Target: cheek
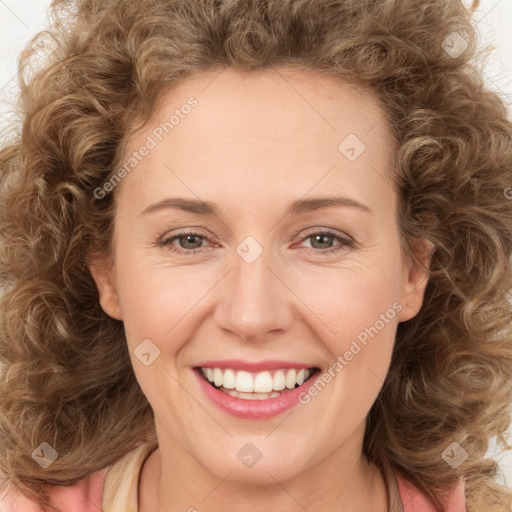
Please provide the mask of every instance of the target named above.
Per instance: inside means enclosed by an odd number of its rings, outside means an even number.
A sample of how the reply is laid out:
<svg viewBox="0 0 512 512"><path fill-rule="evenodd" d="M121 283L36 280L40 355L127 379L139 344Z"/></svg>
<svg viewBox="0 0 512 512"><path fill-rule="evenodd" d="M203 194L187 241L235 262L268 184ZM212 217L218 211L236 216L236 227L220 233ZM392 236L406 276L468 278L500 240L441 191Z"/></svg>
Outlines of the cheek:
<svg viewBox="0 0 512 512"><path fill-rule="evenodd" d="M391 361L398 322L398 315L402 308L398 299L399 277L393 265L389 265L386 273L386 261L374 269L367 265L366 270L337 273L338 278L313 279L302 283L298 294L316 315L309 315L313 331L328 350L330 357L329 367L322 374L324 384L316 385L316 390L303 397L304 403L313 408L314 412L311 417L324 417L325 424L322 428L341 438L363 421L382 388ZM344 415L344 422L339 421L340 414ZM322 392L324 387L328 389L327 393Z"/></svg>
<svg viewBox="0 0 512 512"><path fill-rule="evenodd" d="M292 282L297 283L294 288L295 293L300 297L306 307L301 307L314 329L333 355L339 355L350 349L352 340L358 340L362 343L379 335L381 339L393 339L396 326L398 322L397 315L401 308L399 301L400 276L398 267L384 261L373 266L367 263L342 269L319 270L306 276L290 276Z"/></svg>
<svg viewBox="0 0 512 512"><path fill-rule="evenodd" d="M380 316L390 310L399 297L400 270L397 263L398 257L392 247L381 247L377 250L362 254L334 267L334 263L283 266L280 270L283 283L292 283L288 297L289 306L298 312L298 323L307 324L312 331L315 338L320 339L333 355L339 355L350 349L351 340L364 338L366 331L379 322ZM135 248L119 247L116 272L120 306L131 351L146 338L153 340L161 349L164 345L167 353L176 353L187 340L187 332L199 327L207 315L212 315L216 305L212 296L218 297L218 290L209 296L222 279L226 269L212 264L172 266L167 264L160 258L156 261ZM283 292L270 287L265 293L279 293ZM386 322L385 329L377 328L387 332L391 326ZM284 286L276 282L275 287Z"/></svg>
<svg viewBox="0 0 512 512"><path fill-rule="evenodd" d="M194 307L212 285L208 285L208 281L198 277L198 272L191 267L179 269L147 264L143 261L133 258L124 262L124 267L118 271L119 302L130 344L136 343L139 337L161 340L172 337L172 330L178 331L183 328L185 317L189 314L193 315Z"/></svg>

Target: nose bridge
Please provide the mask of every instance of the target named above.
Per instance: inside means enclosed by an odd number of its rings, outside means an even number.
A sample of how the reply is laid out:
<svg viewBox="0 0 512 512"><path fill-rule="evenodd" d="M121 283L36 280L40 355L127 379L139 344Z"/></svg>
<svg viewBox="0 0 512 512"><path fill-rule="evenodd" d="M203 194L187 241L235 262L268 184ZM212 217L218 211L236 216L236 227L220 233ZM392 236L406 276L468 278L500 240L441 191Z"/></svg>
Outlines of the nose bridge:
<svg viewBox="0 0 512 512"><path fill-rule="evenodd" d="M269 248L264 248L253 239L249 237L237 246L237 254L234 255L232 271L226 277L222 290L222 296L217 305L215 315L217 326L230 331L242 338L250 340L263 339L268 332L286 328L292 320L291 306L286 288L281 279L276 278L276 259Z"/></svg>

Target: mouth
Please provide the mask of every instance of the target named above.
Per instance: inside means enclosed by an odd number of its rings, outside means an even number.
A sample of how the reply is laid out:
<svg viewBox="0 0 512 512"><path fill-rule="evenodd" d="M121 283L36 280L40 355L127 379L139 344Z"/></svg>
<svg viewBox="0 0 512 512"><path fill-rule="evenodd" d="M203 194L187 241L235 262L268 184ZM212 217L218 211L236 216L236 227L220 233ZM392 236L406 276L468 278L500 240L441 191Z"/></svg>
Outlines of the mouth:
<svg viewBox="0 0 512 512"><path fill-rule="evenodd" d="M276 399L302 386L321 372L319 367L301 368L284 368L259 372L251 372L229 368L195 367L194 371L214 389L232 397L244 400L265 400Z"/></svg>

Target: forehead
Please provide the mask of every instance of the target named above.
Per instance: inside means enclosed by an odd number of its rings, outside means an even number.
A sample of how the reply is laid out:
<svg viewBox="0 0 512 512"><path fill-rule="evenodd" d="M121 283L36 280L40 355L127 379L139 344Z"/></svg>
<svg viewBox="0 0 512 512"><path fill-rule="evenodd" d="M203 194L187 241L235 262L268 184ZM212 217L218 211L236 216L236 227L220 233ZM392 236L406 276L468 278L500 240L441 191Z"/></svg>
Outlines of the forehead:
<svg viewBox="0 0 512 512"><path fill-rule="evenodd" d="M391 138L384 112L370 94L345 82L313 72L272 69L254 72L243 72L227 68L199 74L187 79L163 95L151 119L143 129L129 139L125 158L152 139L153 147L124 181L123 188L138 190L138 198L150 200L167 189L179 188L181 192L206 195L219 187L227 194L232 186L234 193L245 197L268 193L272 187L286 187L292 196L302 196L314 183L318 192L341 186L349 190L356 185L384 187L390 183Z"/></svg>

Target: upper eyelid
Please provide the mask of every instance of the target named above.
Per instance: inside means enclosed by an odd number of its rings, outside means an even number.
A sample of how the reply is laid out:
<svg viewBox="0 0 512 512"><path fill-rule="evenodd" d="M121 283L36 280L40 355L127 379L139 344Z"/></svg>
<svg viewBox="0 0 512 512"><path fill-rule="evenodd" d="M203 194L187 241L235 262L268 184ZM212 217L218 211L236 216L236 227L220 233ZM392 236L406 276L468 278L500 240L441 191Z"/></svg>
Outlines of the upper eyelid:
<svg viewBox="0 0 512 512"><path fill-rule="evenodd" d="M355 244L355 240L349 235L343 232L341 232L332 228L310 228L300 237L299 243L316 234L325 234L330 235L335 238L337 237L347 243ZM165 234L158 239L161 243L169 243L177 239L181 236L190 235L195 235L210 241L210 242L214 241L211 236L203 234L199 229L203 229L205 228L192 227L190 228L181 228L184 230L177 233ZM302 232L302 230L291 237L294 239ZM188 249L191 250L199 250L203 248L198 248L196 249Z"/></svg>

